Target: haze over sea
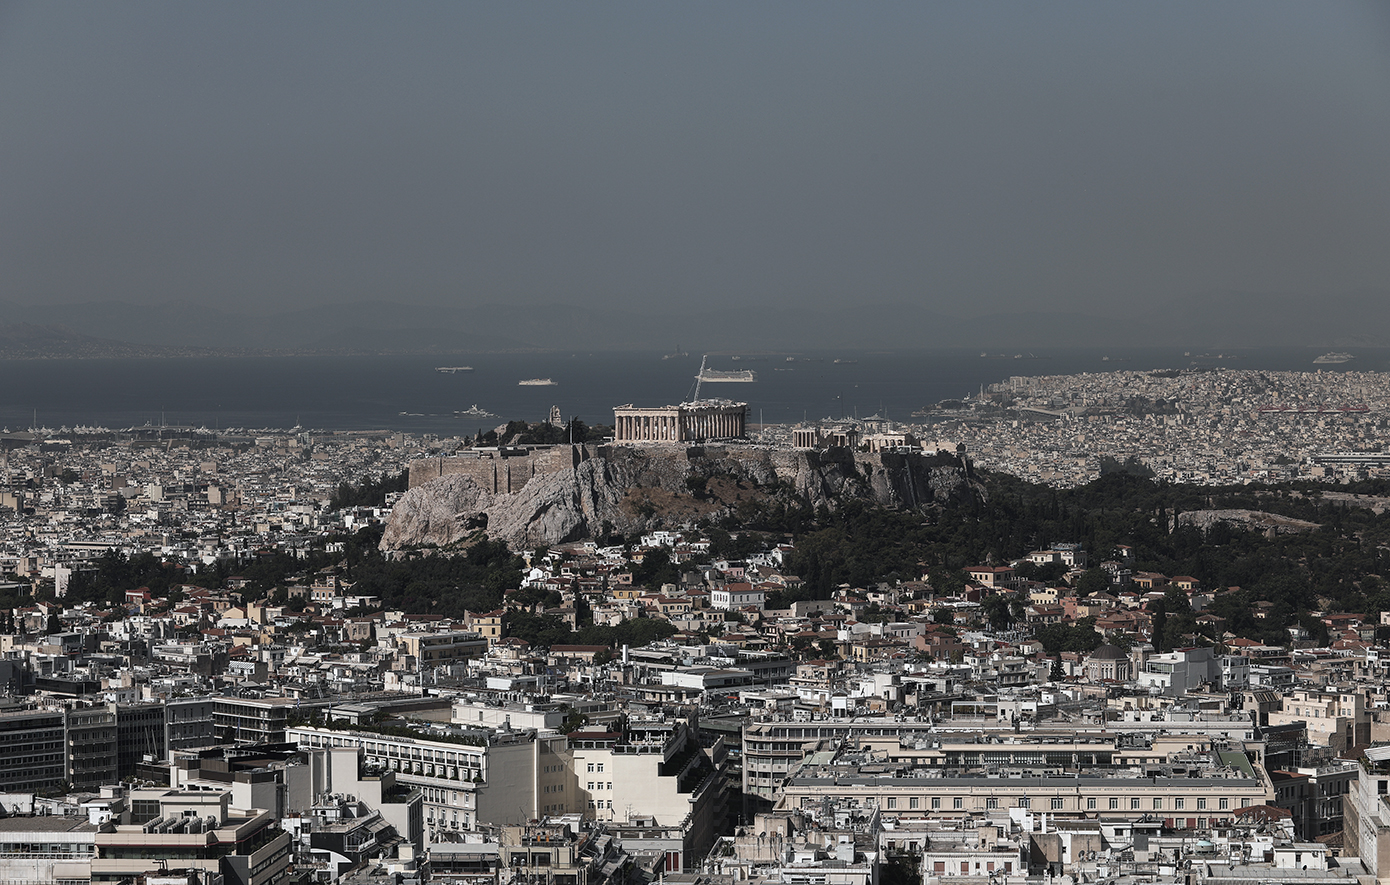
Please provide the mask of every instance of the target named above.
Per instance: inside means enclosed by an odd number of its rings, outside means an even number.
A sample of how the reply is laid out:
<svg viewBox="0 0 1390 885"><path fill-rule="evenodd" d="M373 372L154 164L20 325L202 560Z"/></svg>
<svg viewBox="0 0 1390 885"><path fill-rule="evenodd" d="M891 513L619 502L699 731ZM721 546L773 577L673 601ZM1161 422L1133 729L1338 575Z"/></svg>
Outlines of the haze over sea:
<svg viewBox="0 0 1390 885"><path fill-rule="evenodd" d="M105 360L1 361L0 425L11 431L40 427L100 426L112 429L149 425L213 428L352 430L382 429L444 435L472 434L511 419L544 421L552 405L590 424L611 424L614 405L666 405L690 398L701 354L663 359L661 352L574 352L417 356L323 356ZM1313 365L1321 351L1307 348L1253 348L1207 352L1165 348L1096 348L1061 350L981 355L979 350L757 353L711 355L710 368L755 370L756 383L705 383L701 394L747 401L752 423L882 414L896 421L910 422L912 412L947 398L958 398L1011 376L1187 368L1195 365L1267 370L1390 371L1390 349L1352 348L1355 360L1337 365ZM455 416L473 405L499 416L495 419ZM556 386L518 386L519 379L552 378ZM473 366L472 373L440 374L435 366Z"/></svg>

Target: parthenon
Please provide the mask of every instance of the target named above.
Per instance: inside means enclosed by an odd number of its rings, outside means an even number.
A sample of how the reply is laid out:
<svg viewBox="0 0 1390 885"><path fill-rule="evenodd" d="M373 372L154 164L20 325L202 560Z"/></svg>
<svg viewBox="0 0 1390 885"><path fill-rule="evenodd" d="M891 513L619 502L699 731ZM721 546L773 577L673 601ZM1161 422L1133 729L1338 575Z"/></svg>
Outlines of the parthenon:
<svg viewBox="0 0 1390 885"><path fill-rule="evenodd" d="M745 438L747 403L718 399L682 403L678 405L653 408L640 408L629 404L615 408L615 442L682 442L706 440Z"/></svg>

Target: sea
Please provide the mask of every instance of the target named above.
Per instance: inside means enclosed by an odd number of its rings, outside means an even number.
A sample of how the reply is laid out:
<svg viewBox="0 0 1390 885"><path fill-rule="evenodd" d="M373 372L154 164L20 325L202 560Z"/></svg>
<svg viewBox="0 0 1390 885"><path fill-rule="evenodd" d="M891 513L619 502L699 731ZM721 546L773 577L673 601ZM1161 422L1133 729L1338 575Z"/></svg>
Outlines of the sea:
<svg viewBox="0 0 1390 885"><path fill-rule="evenodd" d="M163 427L258 430L302 428L321 431L386 430L445 436L470 435L514 419L540 422L557 406L566 419L576 417L589 424L610 424L617 405L661 406L692 399L702 357L713 369L754 371L752 383L702 383L702 398L721 397L748 402L750 423L785 423L830 418L880 416L911 423L913 413L944 399L959 398L1010 377L1198 367L1307 371L1390 371L1390 349L1352 348L1353 361L1315 366L1324 348L1251 348L1216 351L1106 346L999 353L969 349L692 354L641 352L488 353L441 356L284 356L0 361L0 425L6 433L31 429ZM522 386L522 379L551 379L553 386ZM495 417L458 414L474 407ZM473 369L446 374L437 368L460 366Z"/></svg>

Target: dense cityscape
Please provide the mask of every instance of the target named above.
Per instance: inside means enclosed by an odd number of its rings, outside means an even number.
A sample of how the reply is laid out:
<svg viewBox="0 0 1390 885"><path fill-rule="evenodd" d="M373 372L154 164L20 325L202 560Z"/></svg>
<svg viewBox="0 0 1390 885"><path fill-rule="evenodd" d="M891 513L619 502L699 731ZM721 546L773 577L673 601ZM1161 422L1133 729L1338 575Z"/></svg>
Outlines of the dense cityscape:
<svg viewBox="0 0 1390 885"><path fill-rule="evenodd" d="M1386 377L1367 373L1211 371L1012 378L905 427L880 418L749 429L743 403L712 399L661 409L617 408L612 431L565 425L559 417L501 425L481 438L419 437L400 433L66 428L5 436L0 635L0 870L13 882L456 883L868 885L1073 882L1364 882L1390 868L1390 705L1383 652L1390 621L1378 574L1379 515ZM710 446L736 453L802 453L778 469L833 463L890 471L929 465L933 487L955 474L950 494L898 507L842 496L813 514L793 483L691 473L648 483L625 524L508 549L482 509L447 511L445 542L402 541L401 514L438 510L440 490L479 486L507 501L624 450L663 454L693 471ZM1132 501L1153 493L1205 506L1161 523ZM1218 543L1248 561L1244 588L1202 557ZM1009 517L1022 540L999 541L976 515L992 507L1030 511ZM1365 506L1367 521L1346 525L1336 513ZM1303 585L1272 564L1302 562Z"/></svg>

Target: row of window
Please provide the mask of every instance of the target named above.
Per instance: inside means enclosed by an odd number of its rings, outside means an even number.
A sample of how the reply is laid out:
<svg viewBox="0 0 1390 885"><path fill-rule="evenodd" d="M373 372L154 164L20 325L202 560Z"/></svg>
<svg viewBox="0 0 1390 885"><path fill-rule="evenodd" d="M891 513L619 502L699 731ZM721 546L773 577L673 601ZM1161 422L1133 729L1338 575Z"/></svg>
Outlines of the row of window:
<svg viewBox="0 0 1390 885"><path fill-rule="evenodd" d="M587 770L590 773L604 773L604 763L588 763Z"/></svg>
<svg viewBox="0 0 1390 885"><path fill-rule="evenodd" d="M383 760L387 757L440 765L447 764L465 768L473 768L477 774L481 766L481 757L462 753L371 741L362 741L353 737L341 738L337 737L327 738L317 735L299 735L301 742L313 747L362 747L369 759Z"/></svg>
<svg viewBox="0 0 1390 885"><path fill-rule="evenodd" d="M933 874L942 874L946 873L946 861L933 861ZM960 861L960 874L965 875L970 873L970 861ZM993 874L997 868L995 862L987 861L984 872ZM1003 872L1012 873L1012 862L1006 860L1003 864ZM977 873L981 871L981 865L980 861L975 861L974 866Z"/></svg>
<svg viewBox="0 0 1390 885"><path fill-rule="evenodd" d="M612 782L607 782L605 787L605 782L587 782L587 790L592 793L595 789L604 790L602 789L612 790L613 788Z"/></svg>
<svg viewBox="0 0 1390 885"><path fill-rule="evenodd" d="M1049 810L1064 810L1066 801L1064 797L1051 797ZM919 797L908 797L907 810L921 810L923 799ZM1187 802L1185 797L1172 798L1172 810L1186 810ZM1139 797L1129 797L1129 810L1143 810L1143 799ZM1118 797L1108 797L1108 810L1121 810L1121 799ZM930 797L930 810L939 810L943 808L943 797ZM1150 810L1164 810L1164 798L1152 797ZM1000 806L998 797L987 797L986 810L997 810ZM962 810L964 806L964 797L951 797L952 810ZM1031 808L1031 797L1018 797L1016 808ZM1196 810L1203 811L1208 809L1208 798L1196 798L1195 803ZM896 797L887 797L887 810L898 810L900 800ZM1218 799L1217 810L1230 810L1230 798L1223 797ZM1098 798L1086 797L1086 810L1098 810ZM1241 798L1239 808L1250 806L1251 799Z"/></svg>
<svg viewBox="0 0 1390 885"><path fill-rule="evenodd" d="M424 787L422 790L424 801L439 804L458 803L459 795L458 791L452 791L430 787Z"/></svg>

